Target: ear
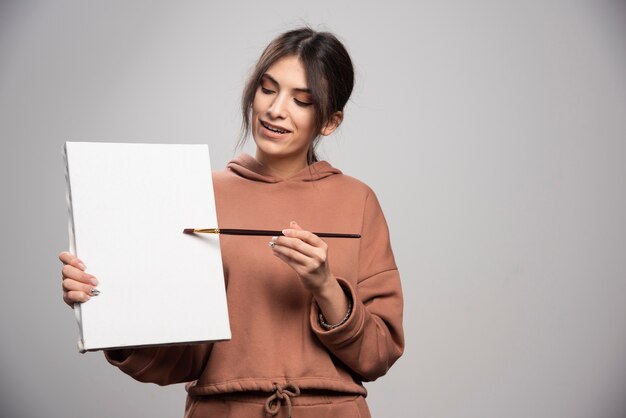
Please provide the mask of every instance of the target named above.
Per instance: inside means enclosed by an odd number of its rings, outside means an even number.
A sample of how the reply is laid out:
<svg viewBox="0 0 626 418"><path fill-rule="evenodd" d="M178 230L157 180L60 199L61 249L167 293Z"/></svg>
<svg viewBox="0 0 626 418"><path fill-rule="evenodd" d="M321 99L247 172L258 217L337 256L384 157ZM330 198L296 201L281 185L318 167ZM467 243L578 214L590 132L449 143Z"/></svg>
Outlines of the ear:
<svg viewBox="0 0 626 418"><path fill-rule="evenodd" d="M323 136L327 136L331 134L338 128L341 123L343 119L343 111L336 111L331 117L327 124L323 127L320 133Z"/></svg>

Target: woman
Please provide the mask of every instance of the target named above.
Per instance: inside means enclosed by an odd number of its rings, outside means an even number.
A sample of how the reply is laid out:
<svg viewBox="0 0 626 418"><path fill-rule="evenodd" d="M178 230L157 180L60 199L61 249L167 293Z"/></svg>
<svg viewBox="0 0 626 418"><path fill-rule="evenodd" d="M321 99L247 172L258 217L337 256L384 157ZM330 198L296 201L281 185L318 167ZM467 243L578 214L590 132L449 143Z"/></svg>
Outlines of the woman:
<svg viewBox="0 0 626 418"><path fill-rule="evenodd" d="M221 227L281 229L291 220L283 235L269 240L259 237L220 236L232 335L231 341L210 344L113 350L104 352L108 361L139 381L167 384L189 382L185 417L261 417L268 415L303 417L370 417L364 398L367 392L361 384L383 375L403 352L402 299L399 277L390 246L387 225L372 189L323 161L318 161L314 149L318 138L333 133L343 120L343 109L353 88L353 67L346 49L333 35L304 28L284 33L267 46L244 90L242 104L244 136L251 131L256 145L256 158L242 154L213 176L218 219ZM64 299L68 304L88 302L98 282L79 259L68 253L62 253ZM321 239L308 231L321 230L362 234L362 239Z"/></svg>

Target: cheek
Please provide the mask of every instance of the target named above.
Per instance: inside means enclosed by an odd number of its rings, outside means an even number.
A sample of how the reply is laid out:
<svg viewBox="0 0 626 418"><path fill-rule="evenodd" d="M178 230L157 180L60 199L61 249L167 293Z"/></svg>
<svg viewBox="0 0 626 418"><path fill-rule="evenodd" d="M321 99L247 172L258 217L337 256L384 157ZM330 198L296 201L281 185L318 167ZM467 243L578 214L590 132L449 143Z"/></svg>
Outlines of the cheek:
<svg viewBox="0 0 626 418"><path fill-rule="evenodd" d="M312 131L314 128L314 112L308 109L299 109L295 118L297 120L297 124L300 130Z"/></svg>
<svg viewBox="0 0 626 418"><path fill-rule="evenodd" d="M261 105L260 100L257 95L253 101L252 104L252 110L253 114L258 114L260 113Z"/></svg>
<svg viewBox="0 0 626 418"><path fill-rule="evenodd" d="M265 95L257 91L254 98L252 102L252 109L254 113L259 114L263 112L270 106L271 102L271 96Z"/></svg>

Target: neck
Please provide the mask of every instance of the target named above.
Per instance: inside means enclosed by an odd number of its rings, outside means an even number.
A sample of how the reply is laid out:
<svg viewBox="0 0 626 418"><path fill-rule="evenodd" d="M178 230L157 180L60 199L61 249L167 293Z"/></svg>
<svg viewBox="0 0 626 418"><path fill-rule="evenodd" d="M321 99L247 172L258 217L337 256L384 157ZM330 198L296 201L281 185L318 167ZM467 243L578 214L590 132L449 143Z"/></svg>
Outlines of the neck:
<svg viewBox="0 0 626 418"><path fill-rule="evenodd" d="M297 159L291 158L271 158L260 152L257 148L256 157L257 161L283 178L289 178L298 173L308 165L307 163L306 156Z"/></svg>

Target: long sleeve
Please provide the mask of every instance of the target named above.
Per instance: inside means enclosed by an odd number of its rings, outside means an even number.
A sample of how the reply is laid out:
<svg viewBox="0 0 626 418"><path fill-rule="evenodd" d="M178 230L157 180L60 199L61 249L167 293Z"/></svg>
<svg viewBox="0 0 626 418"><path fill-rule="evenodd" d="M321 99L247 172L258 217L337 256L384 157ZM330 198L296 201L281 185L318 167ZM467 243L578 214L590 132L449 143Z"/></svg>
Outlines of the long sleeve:
<svg viewBox="0 0 626 418"><path fill-rule="evenodd" d="M315 230L360 233L361 239L328 239L330 268L353 303L353 309L346 322L332 330L323 329L319 322L319 309L312 296L299 282L292 268L271 254L265 237L220 236L220 241L227 293L232 339L204 346L180 346L111 351L106 353L109 361L137 380L161 385L189 381L186 389L191 397L207 396L235 392L274 392L276 385L294 384L302 391L329 391L346 394L363 395L367 393L361 382L374 380L385 374L404 351L404 338L402 324L402 291L399 276L391 248L387 225L376 196L367 185L321 162L315 166L303 169L302 174L286 180L271 180L251 169L262 169L257 163L244 167L235 165L213 177L219 226L263 227L279 229L292 219Z"/></svg>
<svg viewBox="0 0 626 418"><path fill-rule="evenodd" d="M196 380L204 369L210 355L212 344L195 344L193 345L186 345L140 348L132 349L110 350L104 351L107 361L138 381L154 383L161 385L166 385Z"/></svg>
<svg viewBox="0 0 626 418"><path fill-rule="evenodd" d="M356 286L345 279L338 278L340 284L353 301L353 309L350 317L343 325L331 330L326 330L319 325L319 308L313 302L310 317L311 326L319 339L331 353L365 381L371 381L385 374L404 351L404 338L402 324L403 300L399 275L390 245L388 228L376 196L371 191L365 202L361 243L359 254L359 271Z"/></svg>

